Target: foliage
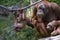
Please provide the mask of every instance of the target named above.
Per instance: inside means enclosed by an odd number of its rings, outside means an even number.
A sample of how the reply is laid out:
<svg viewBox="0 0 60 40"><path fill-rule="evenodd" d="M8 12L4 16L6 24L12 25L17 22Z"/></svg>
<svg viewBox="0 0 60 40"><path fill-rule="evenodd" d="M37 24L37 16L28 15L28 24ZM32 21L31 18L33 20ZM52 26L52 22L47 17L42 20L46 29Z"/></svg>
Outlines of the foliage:
<svg viewBox="0 0 60 40"><path fill-rule="evenodd" d="M50 2L54 2L58 4L59 6L60 4L60 0L49 0Z"/></svg>
<svg viewBox="0 0 60 40"><path fill-rule="evenodd" d="M29 4L29 0L21 0L23 1L19 0L0 0L0 4L2 5L9 6L15 5L20 6L18 5L22 6L25 6Z"/></svg>
<svg viewBox="0 0 60 40"><path fill-rule="evenodd" d="M24 29L21 30L21 32L15 32L14 27L12 26L13 22L11 18L10 19L9 18L7 19L7 18L4 17L4 18L2 18L0 19L0 40L37 40L39 36L39 33L37 31L26 25L26 27ZM8 19L9 19L9 20Z"/></svg>

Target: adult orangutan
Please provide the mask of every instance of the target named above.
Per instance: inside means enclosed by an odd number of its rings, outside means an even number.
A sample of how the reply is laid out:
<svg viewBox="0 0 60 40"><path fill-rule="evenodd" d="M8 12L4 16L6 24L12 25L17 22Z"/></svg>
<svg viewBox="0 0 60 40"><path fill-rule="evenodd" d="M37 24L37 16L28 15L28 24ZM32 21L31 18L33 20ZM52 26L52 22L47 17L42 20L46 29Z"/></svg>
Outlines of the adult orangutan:
<svg viewBox="0 0 60 40"><path fill-rule="evenodd" d="M60 7L55 3L49 2L45 0L41 0L43 1L35 5L34 9L33 10L33 14L31 19L31 23L35 26L33 27L36 28L39 33L40 33L42 37L48 36L52 35L50 33L54 30L47 30L47 28L46 28L48 23L54 20L60 20Z"/></svg>

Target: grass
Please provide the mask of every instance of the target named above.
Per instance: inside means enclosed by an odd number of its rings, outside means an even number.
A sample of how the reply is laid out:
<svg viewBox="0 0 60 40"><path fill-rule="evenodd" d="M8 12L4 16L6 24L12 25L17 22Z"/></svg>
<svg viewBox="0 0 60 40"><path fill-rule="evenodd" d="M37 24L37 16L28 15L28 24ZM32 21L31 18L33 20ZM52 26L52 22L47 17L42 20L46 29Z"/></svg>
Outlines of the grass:
<svg viewBox="0 0 60 40"><path fill-rule="evenodd" d="M38 40L39 34L35 29L33 29L30 27L26 25L27 26L20 31L22 32L16 32L14 31L14 27L10 26L13 24L13 18L11 17L12 18L7 17L3 17L1 18L0 19L0 40Z"/></svg>

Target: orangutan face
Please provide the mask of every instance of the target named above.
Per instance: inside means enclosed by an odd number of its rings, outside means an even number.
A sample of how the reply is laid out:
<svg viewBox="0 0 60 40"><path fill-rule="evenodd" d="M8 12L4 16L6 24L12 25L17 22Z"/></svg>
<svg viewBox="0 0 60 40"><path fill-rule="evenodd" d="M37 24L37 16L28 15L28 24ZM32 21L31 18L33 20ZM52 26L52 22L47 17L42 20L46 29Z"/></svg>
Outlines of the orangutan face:
<svg viewBox="0 0 60 40"><path fill-rule="evenodd" d="M37 15L36 13L37 17L38 17L42 18L44 15L46 10L44 9L46 9L44 4L40 4L37 9Z"/></svg>

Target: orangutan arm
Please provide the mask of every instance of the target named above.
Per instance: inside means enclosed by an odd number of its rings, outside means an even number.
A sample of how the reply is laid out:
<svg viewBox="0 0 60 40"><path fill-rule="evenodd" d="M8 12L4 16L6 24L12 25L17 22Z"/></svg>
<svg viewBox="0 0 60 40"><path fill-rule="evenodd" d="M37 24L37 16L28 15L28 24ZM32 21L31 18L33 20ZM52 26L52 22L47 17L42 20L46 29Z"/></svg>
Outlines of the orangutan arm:
<svg viewBox="0 0 60 40"><path fill-rule="evenodd" d="M55 15L54 18L55 16L57 21L53 20L53 21L48 23L47 26L48 30L49 29L52 27L54 27L54 28L58 26L56 25L60 25L60 21L57 20L60 20L60 9L59 5L58 5L55 3L51 3L52 10ZM53 16L53 15L52 14L52 16Z"/></svg>

